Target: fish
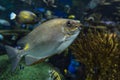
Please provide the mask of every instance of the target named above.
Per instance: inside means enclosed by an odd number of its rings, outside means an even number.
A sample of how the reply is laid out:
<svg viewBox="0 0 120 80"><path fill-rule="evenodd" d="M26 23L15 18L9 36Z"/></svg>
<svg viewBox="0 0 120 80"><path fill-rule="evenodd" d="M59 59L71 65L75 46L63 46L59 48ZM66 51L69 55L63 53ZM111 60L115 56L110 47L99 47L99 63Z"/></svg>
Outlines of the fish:
<svg viewBox="0 0 120 80"><path fill-rule="evenodd" d="M52 70L52 69L48 71L49 75L50 76L48 80L62 80L60 75L56 70Z"/></svg>
<svg viewBox="0 0 120 80"><path fill-rule="evenodd" d="M7 20L1 19L0 20L0 25L5 26L10 26L11 25Z"/></svg>
<svg viewBox="0 0 120 80"><path fill-rule="evenodd" d="M75 15L69 15L68 18L71 19L75 19Z"/></svg>
<svg viewBox="0 0 120 80"><path fill-rule="evenodd" d="M24 10L22 12L21 10L17 16L17 20L19 23L28 24L32 24L33 22L33 24L38 22L37 17L38 16L34 13L30 11Z"/></svg>
<svg viewBox="0 0 120 80"><path fill-rule="evenodd" d="M63 51L68 47L70 46L70 45L76 38L80 32L81 28L81 24L79 20L66 19L60 18L55 18L57 19L52 19L45 22L39 25L24 37L17 42L18 45L23 47L23 49L19 50L10 46L6 45L5 46L7 52L12 64L12 70L13 72L16 68L18 64L23 56L25 57L25 61L26 65L31 65L38 61L42 60L46 58L56 54L60 54Z"/></svg>
<svg viewBox="0 0 120 80"><path fill-rule="evenodd" d="M1 11L5 11L6 9L6 8L0 5L0 9Z"/></svg>
<svg viewBox="0 0 120 80"><path fill-rule="evenodd" d="M38 19L36 14L30 11L24 10L23 10L19 12L18 15L16 13L12 12L10 14L10 20L12 20L17 19L15 20L19 23L26 24L34 24L38 22Z"/></svg>

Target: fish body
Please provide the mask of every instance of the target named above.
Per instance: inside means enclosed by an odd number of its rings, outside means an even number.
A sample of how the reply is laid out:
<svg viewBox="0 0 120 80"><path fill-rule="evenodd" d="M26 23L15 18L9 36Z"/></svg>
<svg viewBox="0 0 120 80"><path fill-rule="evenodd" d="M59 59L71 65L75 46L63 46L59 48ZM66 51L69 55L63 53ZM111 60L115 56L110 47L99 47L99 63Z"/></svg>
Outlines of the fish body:
<svg viewBox="0 0 120 80"><path fill-rule="evenodd" d="M21 11L17 14L13 12L11 12L9 18L10 16L10 20L15 20L19 23L22 24L34 24L38 23L38 19L36 14L30 11L24 10Z"/></svg>
<svg viewBox="0 0 120 80"><path fill-rule="evenodd" d="M38 22L36 14L30 11L24 10L22 11L20 11L16 18L19 23L28 24L33 24Z"/></svg>
<svg viewBox="0 0 120 80"><path fill-rule="evenodd" d="M80 22L78 20L62 19L52 19L54 20L50 20L40 25L32 31L26 36L20 40L18 41L18 45L20 45L24 46L23 50L17 50L9 46L6 46L6 51L7 49L8 55L9 57L16 61L16 62L11 63L14 71L18 63L23 56L25 56L25 61L27 65L30 65L39 60L41 60L45 58L53 55L57 53L60 53L65 49L72 43L79 33L81 31L79 30ZM14 56L13 54L14 52Z"/></svg>
<svg viewBox="0 0 120 80"><path fill-rule="evenodd" d="M0 20L0 25L5 26L10 26L10 24L7 20L1 19Z"/></svg>
<svg viewBox="0 0 120 80"><path fill-rule="evenodd" d="M0 11L5 11L6 9L6 8L0 5Z"/></svg>

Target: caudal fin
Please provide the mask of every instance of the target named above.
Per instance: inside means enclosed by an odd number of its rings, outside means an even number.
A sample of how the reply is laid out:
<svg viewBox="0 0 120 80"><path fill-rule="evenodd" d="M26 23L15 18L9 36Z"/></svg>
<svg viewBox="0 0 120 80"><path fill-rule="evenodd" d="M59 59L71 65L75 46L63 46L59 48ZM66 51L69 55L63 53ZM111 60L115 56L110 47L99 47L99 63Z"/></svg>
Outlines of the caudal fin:
<svg viewBox="0 0 120 80"><path fill-rule="evenodd" d="M21 58L20 55L17 54L19 54L17 49L14 48L9 46L5 46L6 50L8 54L9 59L10 58L12 65L12 70L13 72L16 68Z"/></svg>

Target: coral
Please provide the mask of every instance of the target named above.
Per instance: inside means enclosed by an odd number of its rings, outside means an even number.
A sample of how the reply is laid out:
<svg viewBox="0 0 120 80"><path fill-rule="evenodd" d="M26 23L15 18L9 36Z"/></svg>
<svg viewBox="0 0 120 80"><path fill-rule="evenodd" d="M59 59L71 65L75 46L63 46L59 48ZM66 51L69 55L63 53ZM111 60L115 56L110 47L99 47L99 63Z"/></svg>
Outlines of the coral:
<svg viewBox="0 0 120 80"><path fill-rule="evenodd" d="M103 31L91 30L89 29L87 33L82 32L76 40L70 47L72 50L77 59L78 60L82 63L85 64L86 68L86 80L116 80L120 79L120 67L119 69L120 65L120 46L119 39L115 33L112 33L108 31L104 31L103 29Z"/></svg>

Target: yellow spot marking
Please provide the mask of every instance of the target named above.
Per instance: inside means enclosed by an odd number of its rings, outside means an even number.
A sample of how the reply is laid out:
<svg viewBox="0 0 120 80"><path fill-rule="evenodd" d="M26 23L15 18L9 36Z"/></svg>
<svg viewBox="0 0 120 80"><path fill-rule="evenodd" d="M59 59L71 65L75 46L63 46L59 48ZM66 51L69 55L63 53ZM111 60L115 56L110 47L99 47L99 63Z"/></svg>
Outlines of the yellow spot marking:
<svg viewBox="0 0 120 80"><path fill-rule="evenodd" d="M30 49L29 48L29 44L27 43L24 48L24 50Z"/></svg>

